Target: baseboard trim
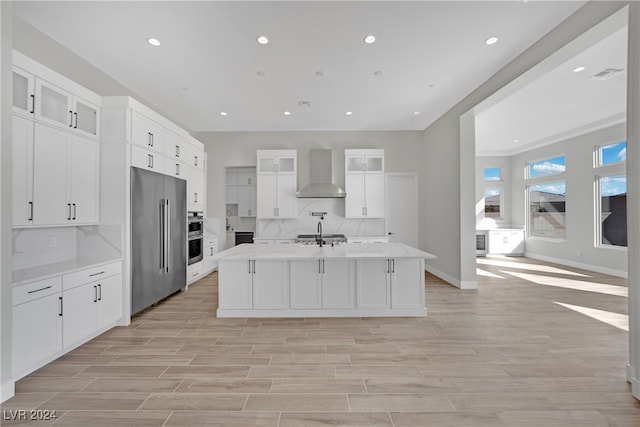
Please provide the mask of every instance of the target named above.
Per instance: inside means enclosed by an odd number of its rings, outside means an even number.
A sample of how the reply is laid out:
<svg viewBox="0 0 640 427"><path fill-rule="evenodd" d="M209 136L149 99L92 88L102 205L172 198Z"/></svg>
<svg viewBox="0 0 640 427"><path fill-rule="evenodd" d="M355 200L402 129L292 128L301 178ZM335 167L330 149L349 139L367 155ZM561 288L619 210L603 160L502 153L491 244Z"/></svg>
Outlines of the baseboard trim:
<svg viewBox="0 0 640 427"><path fill-rule="evenodd" d="M13 397L15 394L15 383L14 381L11 381L3 383L0 387L0 403L4 402L9 399Z"/></svg>
<svg viewBox="0 0 640 427"><path fill-rule="evenodd" d="M425 270L434 275L438 277L448 283L462 290L467 290L478 289L478 281L462 281L447 274L429 265L425 265Z"/></svg>
<svg viewBox="0 0 640 427"><path fill-rule="evenodd" d="M623 278L628 278L628 274L627 271L620 270L597 266L596 265L581 263L573 261L552 257L526 252L524 257L526 257L542 261L551 262L557 264L569 266L595 272Z"/></svg>

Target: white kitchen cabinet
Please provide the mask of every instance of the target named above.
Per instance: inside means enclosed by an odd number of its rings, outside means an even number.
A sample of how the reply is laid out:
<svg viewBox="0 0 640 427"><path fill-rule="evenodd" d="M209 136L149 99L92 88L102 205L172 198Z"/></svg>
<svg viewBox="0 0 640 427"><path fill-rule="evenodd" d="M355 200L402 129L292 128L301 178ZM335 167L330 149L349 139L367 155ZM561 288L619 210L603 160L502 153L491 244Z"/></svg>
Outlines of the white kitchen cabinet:
<svg viewBox="0 0 640 427"><path fill-rule="evenodd" d="M489 230L488 234L489 236L488 254L516 255L524 255L524 244L525 246L524 230L520 229L498 229L496 230Z"/></svg>
<svg viewBox="0 0 640 427"><path fill-rule="evenodd" d="M238 188L237 186L227 185L226 188L226 204L238 204Z"/></svg>
<svg viewBox="0 0 640 427"><path fill-rule="evenodd" d="M34 117L35 109L35 76L31 73L15 66L14 65L12 75L13 97L12 95L13 113L32 118Z"/></svg>
<svg viewBox="0 0 640 427"><path fill-rule="evenodd" d="M204 212L204 178L203 171L186 165L185 170L185 174L187 182L187 207L188 211L195 211Z"/></svg>
<svg viewBox="0 0 640 427"><path fill-rule="evenodd" d="M297 199L295 195L297 188L297 159L296 150L257 150L257 217L262 218L270 218L281 219L297 217Z"/></svg>
<svg viewBox="0 0 640 427"><path fill-rule="evenodd" d="M238 215L240 217L255 217L257 213L257 200L256 185L239 185L237 188L237 193Z"/></svg>
<svg viewBox="0 0 640 427"><path fill-rule="evenodd" d="M13 115L13 151L12 155L13 163L13 200L12 204L13 214L13 226L31 225L33 221L33 172L34 132L34 121Z"/></svg>
<svg viewBox="0 0 640 427"><path fill-rule="evenodd" d="M65 275L62 280L63 288L62 297L63 307L63 347L75 346L116 321L122 317L122 286L121 263L112 264ZM81 285L77 283L85 280Z"/></svg>
<svg viewBox="0 0 640 427"><path fill-rule="evenodd" d="M372 260L357 260L356 264L357 274L356 284L357 292L357 307L367 309L379 309L390 308L390 283L388 270L389 266L388 260L380 259Z"/></svg>
<svg viewBox="0 0 640 427"><path fill-rule="evenodd" d="M238 173L234 171L227 171L226 174L226 180L225 185L229 187L230 186L234 186L234 187L238 185Z"/></svg>
<svg viewBox="0 0 640 427"><path fill-rule="evenodd" d="M213 258L219 250L219 242L218 238L204 237L203 267L206 272L210 272L216 268L218 263Z"/></svg>
<svg viewBox="0 0 640 427"><path fill-rule="evenodd" d="M219 288L219 306L232 309L253 309L253 284L252 261L247 261L228 261L219 267L219 280L234 281L234 287Z"/></svg>
<svg viewBox="0 0 640 427"><path fill-rule="evenodd" d="M164 147L165 131L164 127L135 110L131 110L131 142L139 146L144 147L148 150L154 151L160 154L164 154Z"/></svg>
<svg viewBox="0 0 640 427"><path fill-rule="evenodd" d="M165 167L165 158L156 152L145 149L135 145L131 145L131 166L145 169L160 173L164 173Z"/></svg>
<svg viewBox="0 0 640 427"><path fill-rule="evenodd" d="M205 162L205 155L204 148L203 144L194 138L190 137L189 142L185 147L186 157L185 155L184 161L190 166L202 171L204 170Z"/></svg>
<svg viewBox="0 0 640 427"><path fill-rule="evenodd" d="M260 260L253 260L251 265L253 286L253 307L257 309L283 309L288 307L289 276L288 267L288 262L282 261Z"/></svg>
<svg viewBox="0 0 640 427"><path fill-rule="evenodd" d="M57 277L33 282L19 286L13 287L12 328L12 373L14 377L19 378L40 367L43 360L47 361L62 349L61 277Z"/></svg>
<svg viewBox="0 0 640 427"><path fill-rule="evenodd" d="M256 173L254 172L238 172L237 175L237 185L240 186L256 186Z"/></svg>
<svg viewBox="0 0 640 427"><path fill-rule="evenodd" d="M322 269L324 260L319 259L317 260L294 260L290 262L290 307L293 309L318 309L322 307Z"/></svg>
<svg viewBox="0 0 640 427"><path fill-rule="evenodd" d="M321 259L317 260L290 260L290 305L291 309L355 309L355 292L354 262L347 260Z"/></svg>
<svg viewBox="0 0 640 427"><path fill-rule="evenodd" d="M190 151L188 145L189 144L187 140L181 137L170 131L166 130L164 134L165 135L164 144L164 154L167 160L175 162L182 162L186 163L189 159Z"/></svg>
<svg viewBox="0 0 640 427"><path fill-rule="evenodd" d="M163 170L165 175L171 175L176 177L180 177L184 179L186 174L185 171L187 167L184 163L171 158L165 157L164 160L164 165Z"/></svg>
<svg viewBox="0 0 640 427"><path fill-rule="evenodd" d="M99 147L98 143L78 137L67 132L36 123L35 127L34 150L33 209L33 225L88 224L98 222L99 168Z"/></svg>
<svg viewBox="0 0 640 427"><path fill-rule="evenodd" d="M390 281L391 297L391 305L392 309L418 309L425 306L424 298L425 300L424 273L423 262L419 259L388 259L388 272L387 276Z"/></svg>
<svg viewBox="0 0 640 427"><path fill-rule="evenodd" d="M377 149L373 150L354 150L346 149L345 154L345 189L347 194L345 202L345 218L384 218L384 150Z"/></svg>
<svg viewBox="0 0 640 427"><path fill-rule="evenodd" d="M35 116L36 120L55 126L60 127L93 139L99 139L100 135L100 108L99 106L49 82L38 77L35 78Z"/></svg>

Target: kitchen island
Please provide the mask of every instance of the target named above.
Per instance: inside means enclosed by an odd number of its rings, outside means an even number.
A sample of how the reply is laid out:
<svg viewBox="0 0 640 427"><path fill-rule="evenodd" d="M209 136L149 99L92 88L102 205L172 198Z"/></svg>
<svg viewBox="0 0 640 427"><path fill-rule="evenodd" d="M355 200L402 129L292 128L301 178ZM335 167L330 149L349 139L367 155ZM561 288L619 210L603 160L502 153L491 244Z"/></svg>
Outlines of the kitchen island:
<svg viewBox="0 0 640 427"><path fill-rule="evenodd" d="M218 253L215 258L219 263L218 317L409 317L426 316L424 266L425 260L437 258L431 254L400 243L350 243L333 246L303 245L298 244L274 245L243 244Z"/></svg>

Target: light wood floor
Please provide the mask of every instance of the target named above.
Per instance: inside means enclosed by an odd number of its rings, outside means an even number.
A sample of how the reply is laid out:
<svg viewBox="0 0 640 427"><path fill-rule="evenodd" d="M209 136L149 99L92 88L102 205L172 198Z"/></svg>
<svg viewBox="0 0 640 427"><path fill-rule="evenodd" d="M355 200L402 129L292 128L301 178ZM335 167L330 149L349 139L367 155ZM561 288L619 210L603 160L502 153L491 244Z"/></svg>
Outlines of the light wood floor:
<svg viewBox="0 0 640 427"><path fill-rule="evenodd" d="M490 258L480 259L479 291L461 291L427 274L427 305L429 315L425 318L280 319L216 319L217 275L213 274L133 319L131 326L115 328L18 382L16 396L1 406L4 411L35 408L58 411L56 422L42 422L36 425L75 426L269 426L292 427L317 426L513 426L518 427L581 426L640 426L640 403L632 397L625 376L628 348L624 316L627 312L626 283L623 279L557 266L544 265L529 259ZM18 424L3 420L2 425Z"/></svg>

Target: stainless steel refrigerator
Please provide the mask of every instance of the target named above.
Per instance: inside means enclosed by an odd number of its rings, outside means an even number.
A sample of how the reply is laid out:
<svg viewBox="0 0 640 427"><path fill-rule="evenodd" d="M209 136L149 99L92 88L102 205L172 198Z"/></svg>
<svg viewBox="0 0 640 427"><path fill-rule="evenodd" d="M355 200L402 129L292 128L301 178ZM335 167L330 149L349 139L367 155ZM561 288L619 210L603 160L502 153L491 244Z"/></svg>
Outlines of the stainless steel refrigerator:
<svg viewBox="0 0 640 427"><path fill-rule="evenodd" d="M132 257L131 308L132 315L170 295L186 286L186 270L187 266L186 255L187 228L186 211L186 182L187 181L138 168L131 167L131 235Z"/></svg>

